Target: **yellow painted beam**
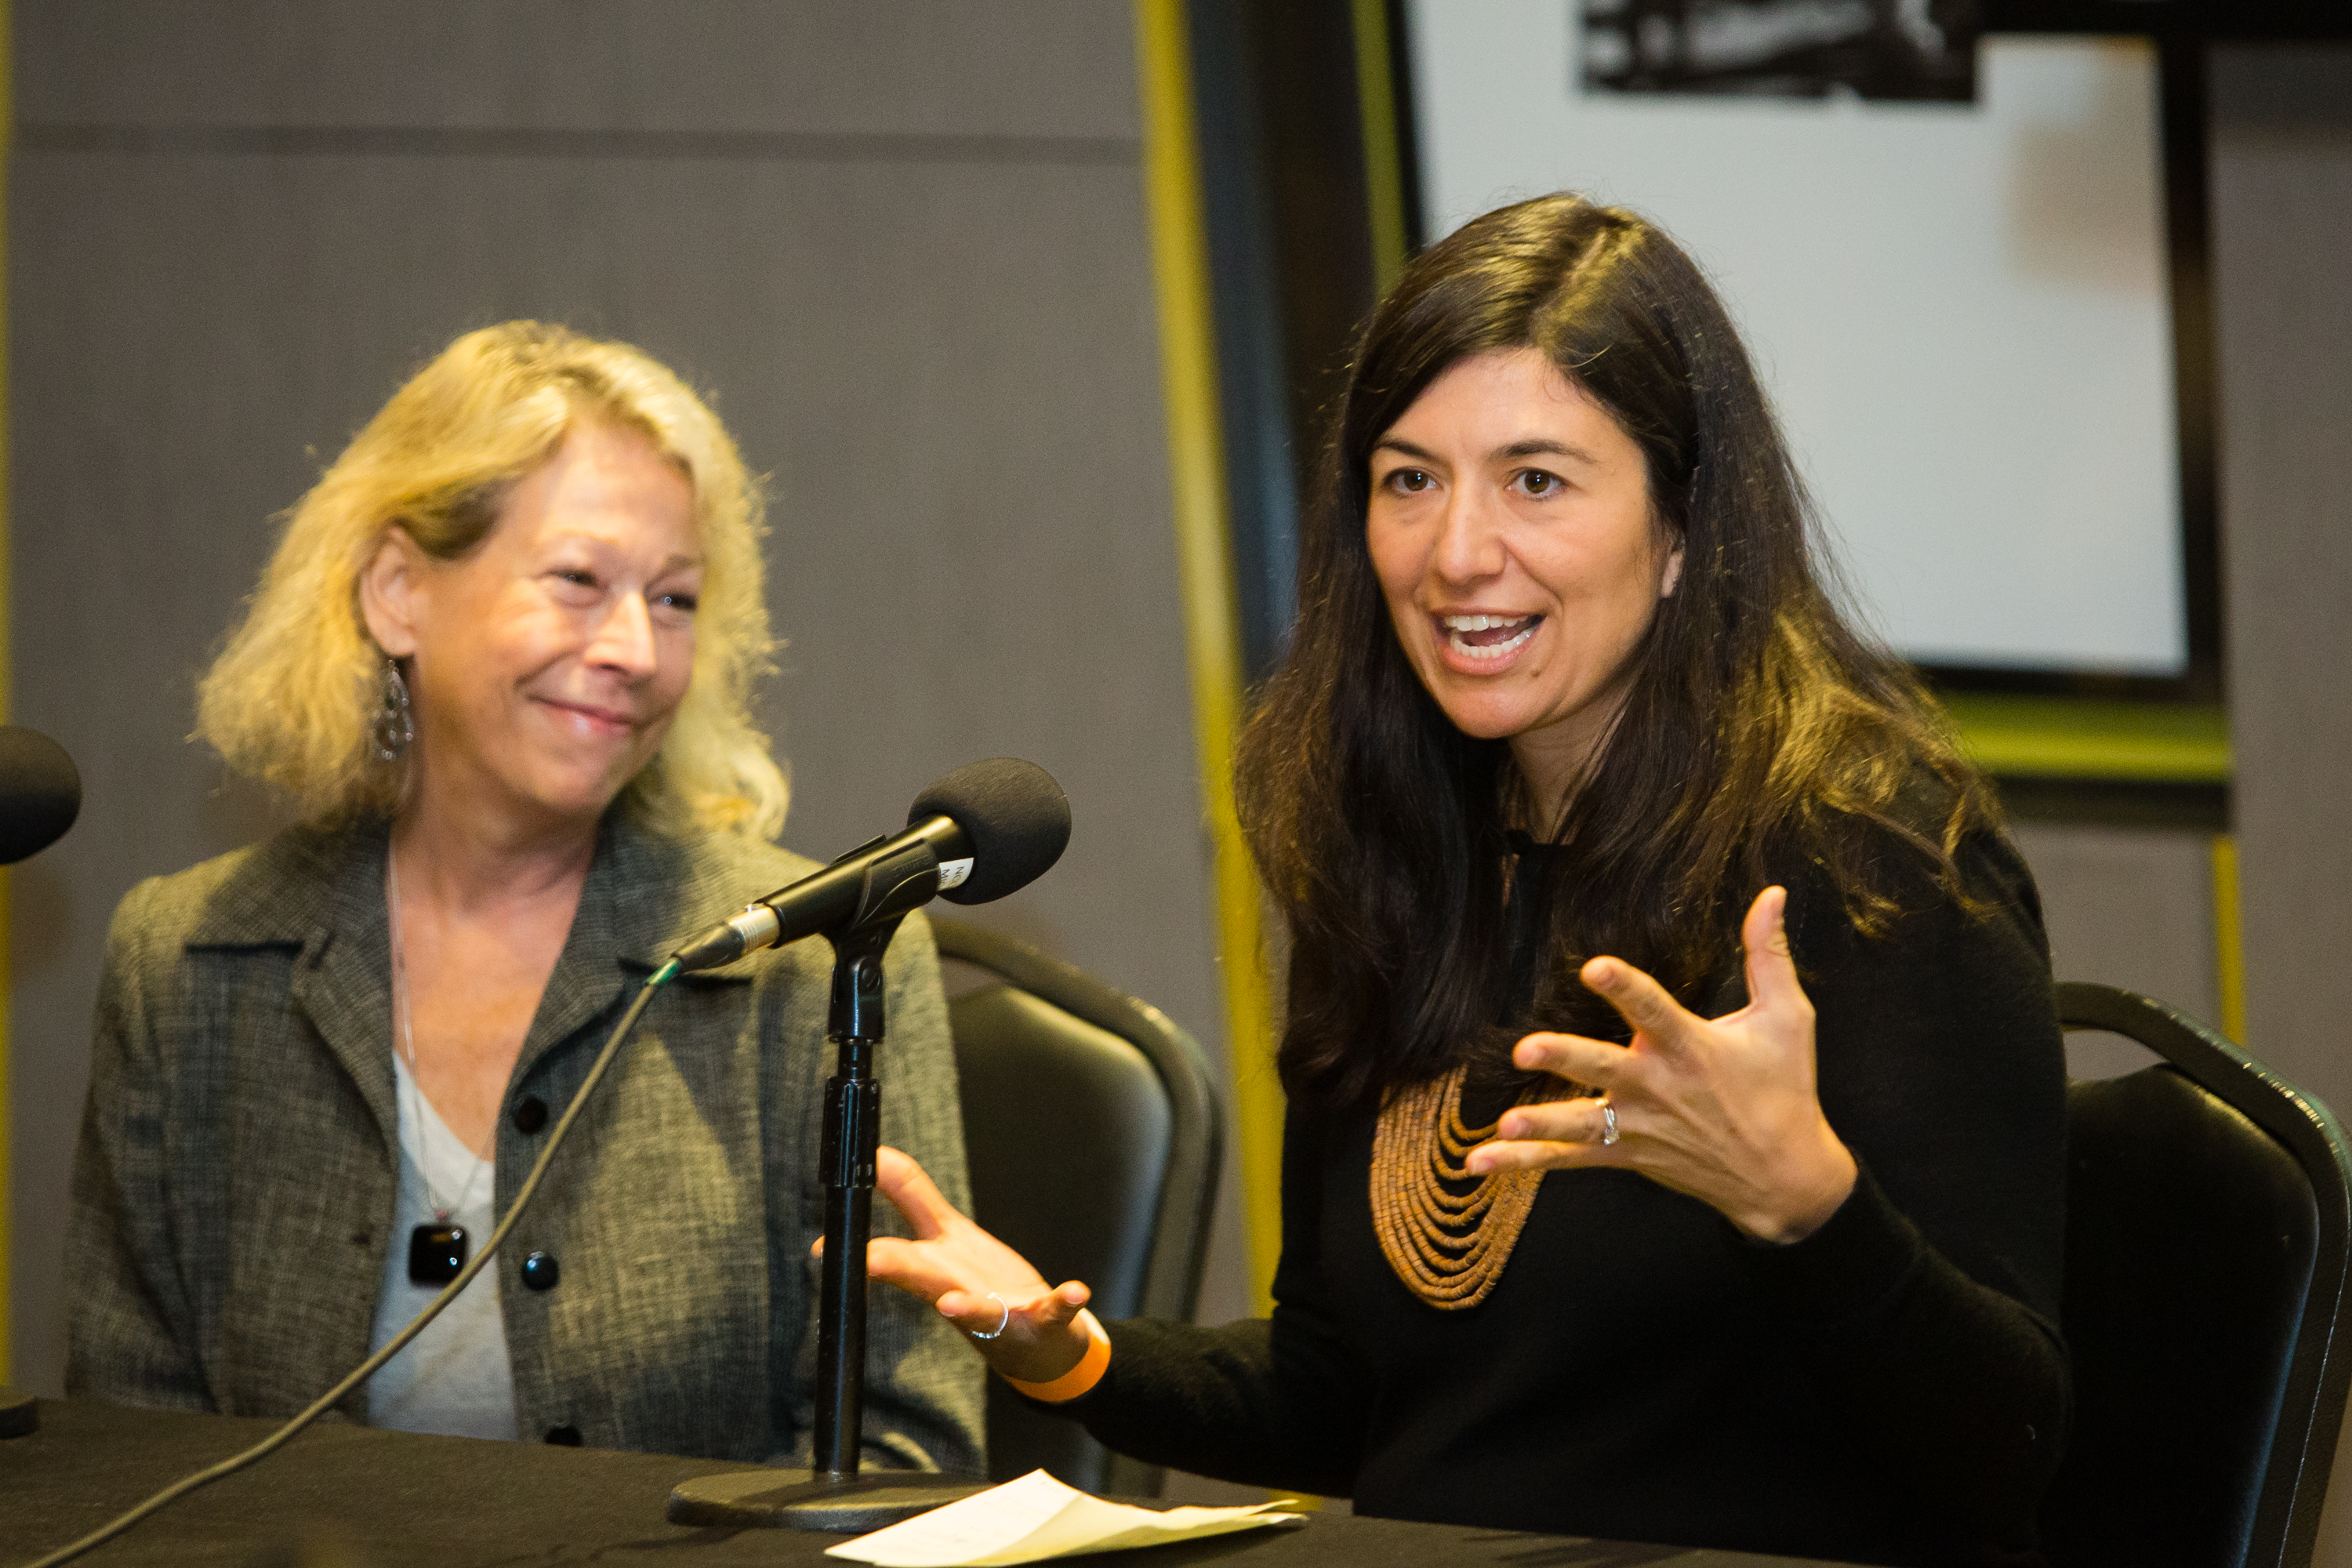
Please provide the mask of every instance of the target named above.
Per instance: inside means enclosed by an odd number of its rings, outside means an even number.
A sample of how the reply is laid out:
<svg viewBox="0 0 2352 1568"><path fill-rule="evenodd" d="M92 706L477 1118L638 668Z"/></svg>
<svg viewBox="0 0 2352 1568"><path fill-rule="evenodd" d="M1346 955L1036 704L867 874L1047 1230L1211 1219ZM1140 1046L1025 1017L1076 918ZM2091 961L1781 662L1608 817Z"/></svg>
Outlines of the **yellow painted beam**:
<svg viewBox="0 0 2352 1568"><path fill-rule="evenodd" d="M11 1375L13 1240L10 1225L13 1097L11 1092L9 1018L13 992L10 963L13 933L9 872L0 868L0 1384ZM9 623L11 553L7 528L7 349L5 265L0 265L0 722L6 721L10 706L12 630ZM8 0L0 0L0 259L5 257L6 177L13 125L13 26Z"/></svg>
<svg viewBox="0 0 2352 1568"><path fill-rule="evenodd" d="M2233 773L2226 712L2221 705L2112 702L2066 698L2017 697L1955 693L1942 700L1976 765L1997 776L2057 778L2159 784L2228 784Z"/></svg>
<svg viewBox="0 0 2352 1568"><path fill-rule="evenodd" d="M1351 16L1376 298L1384 298L1401 279L1411 247L1405 222L1401 149L1395 110L1394 71L1399 68L1384 0L1352 0Z"/></svg>
<svg viewBox="0 0 2352 1568"><path fill-rule="evenodd" d="M2218 986L2222 1033L2242 1047L2247 1041L2246 1004L2238 852L2233 836L2225 834L2214 837L2211 847Z"/></svg>
<svg viewBox="0 0 2352 1568"><path fill-rule="evenodd" d="M1187 32L1182 0L1135 0L1138 63L1144 135L1144 174L1159 321L1171 480L1202 796L1213 846L1214 895L1232 1076L1232 1098L1255 1289L1260 1311L1270 1310L1272 1277L1280 1245L1279 1176L1283 1096L1273 1068L1274 1028L1257 884L1233 804L1233 758L1242 711L1244 681L1228 517L1207 245Z"/></svg>

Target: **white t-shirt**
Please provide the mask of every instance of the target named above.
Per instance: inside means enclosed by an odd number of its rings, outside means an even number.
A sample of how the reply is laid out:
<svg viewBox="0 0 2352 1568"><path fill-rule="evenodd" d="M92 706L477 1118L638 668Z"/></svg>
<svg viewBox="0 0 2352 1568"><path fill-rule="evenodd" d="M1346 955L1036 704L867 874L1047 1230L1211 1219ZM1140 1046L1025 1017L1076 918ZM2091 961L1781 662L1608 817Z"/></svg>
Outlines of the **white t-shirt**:
<svg viewBox="0 0 2352 1568"><path fill-rule="evenodd" d="M487 1267L446 1310L369 1382L369 1424L415 1432L507 1439L518 1436L512 1376L500 1310L498 1268ZM414 1226L440 1223L430 1200L432 1191L462 1205L449 1218L467 1232L469 1259L494 1228L494 1163L481 1160L446 1126L395 1052L395 1095L402 1154L397 1213L387 1253L371 1346L380 1349L442 1290L443 1286L413 1284L408 1274L410 1240Z"/></svg>

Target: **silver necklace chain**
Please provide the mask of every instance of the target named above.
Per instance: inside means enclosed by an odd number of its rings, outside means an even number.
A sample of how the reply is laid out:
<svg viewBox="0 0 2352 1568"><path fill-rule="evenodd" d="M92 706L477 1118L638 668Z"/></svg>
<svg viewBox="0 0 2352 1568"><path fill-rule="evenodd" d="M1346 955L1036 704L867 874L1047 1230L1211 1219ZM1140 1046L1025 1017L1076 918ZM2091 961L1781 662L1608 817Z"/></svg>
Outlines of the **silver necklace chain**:
<svg viewBox="0 0 2352 1568"><path fill-rule="evenodd" d="M419 1173L426 1184L428 1199L437 1220L445 1224L464 1208L479 1177L483 1163L478 1156L455 1205L444 1206L433 1183L428 1149L429 1137L422 1116L422 1096L406 979L395 854L387 847L386 882L391 929L390 946L395 1005L409 1071L410 1121L416 1131Z"/></svg>

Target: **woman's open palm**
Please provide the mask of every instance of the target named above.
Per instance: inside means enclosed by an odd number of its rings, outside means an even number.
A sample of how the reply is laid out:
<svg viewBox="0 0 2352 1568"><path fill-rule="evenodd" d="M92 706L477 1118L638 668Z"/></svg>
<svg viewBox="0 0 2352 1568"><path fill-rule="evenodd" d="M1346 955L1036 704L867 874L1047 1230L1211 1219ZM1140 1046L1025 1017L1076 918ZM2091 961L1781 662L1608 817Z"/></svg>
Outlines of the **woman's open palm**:
<svg viewBox="0 0 2352 1568"><path fill-rule="evenodd" d="M1089 1339L1078 1318L1090 1296L1087 1285L1074 1280L1052 1289L1027 1260L953 1207L913 1158L887 1145L877 1152L877 1188L907 1219L915 1235L910 1238L877 1237L868 1244L867 1274L924 1300L970 1336L994 1370L1022 1382L1048 1382L1070 1370L1083 1356Z"/></svg>
<svg viewBox="0 0 2352 1568"><path fill-rule="evenodd" d="M1657 980L1616 958L1594 957L1580 971L1584 984L1612 1004L1635 1032L1625 1047L1564 1033L1531 1033L1515 1047L1514 1062L1601 1091L1601 1096L1517 1107L1503 1116L1496 1139L1468 1155L1471 1171L1605 1166L1629 1169L1712 1205L1749 1235L1775 1242L1800 1239L1828 1219L1852 1190L1857 1167L1822 1111L1816 1089L1813 1009L1799 981L1785 936L1786 890L1775 886L1759 895L1742 924L1748 1005L1716 1020L1703 1019L1681 1006Z"/></svg>

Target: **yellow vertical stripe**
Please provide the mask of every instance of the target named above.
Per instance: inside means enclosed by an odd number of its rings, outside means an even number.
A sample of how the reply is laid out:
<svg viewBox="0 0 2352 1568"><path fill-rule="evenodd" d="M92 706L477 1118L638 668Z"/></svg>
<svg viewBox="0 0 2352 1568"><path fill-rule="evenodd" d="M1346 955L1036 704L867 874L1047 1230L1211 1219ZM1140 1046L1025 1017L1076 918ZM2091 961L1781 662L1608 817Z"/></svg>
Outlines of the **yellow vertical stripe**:
<svg viewBox="0 0 2352 1568"><path fill-rule="evenodd" d="M12 634L9 620L11 595L6 499L9 493L7 460L5 241L6 181L13 121L13 29L8 0L0 0L0 723L7 720L10 704ZM0 868L0 1383L10 1377L12 1340L11 1125L14 1106L9 1075L10 1055L9 1015L13 995L11 970L12 924L9 872Z"/></svg>
<svg viewBox="0 0 2352 1568"><path fill-rule="evenodd" d="M1272 1063L1273 1028L1256 883L1234 811L1231 774L1244 687L1227 515L1207 247L1184 10L1181 0L1135 0L1138 63L1144 136L1144 173L1159 320L1171 479L1202 795L1213 845L1214 885L1235 1121L1254 1282L1261 1312L1271 1308L1270 1285L1280 1244L1279 1161L1283 1101Z"/></svg>
<svg viewBox="0 0 2352 1568"><path fill-rule="evenodd" d="M2223 834L2213 837L2211 850L2218 984L2223 1033L2234 1042L2246 1043L2246 1009L2238 853L2233 835Z"/></svg>
<svg viewBox="0 0 2352 1568"><path fill-rule="evenodd" d="M1402 277L1408 251L1393 73L1398 67L1389 32L1385 0L1352 0L1352 18L1376 298L1384 298Z"/></svg>

